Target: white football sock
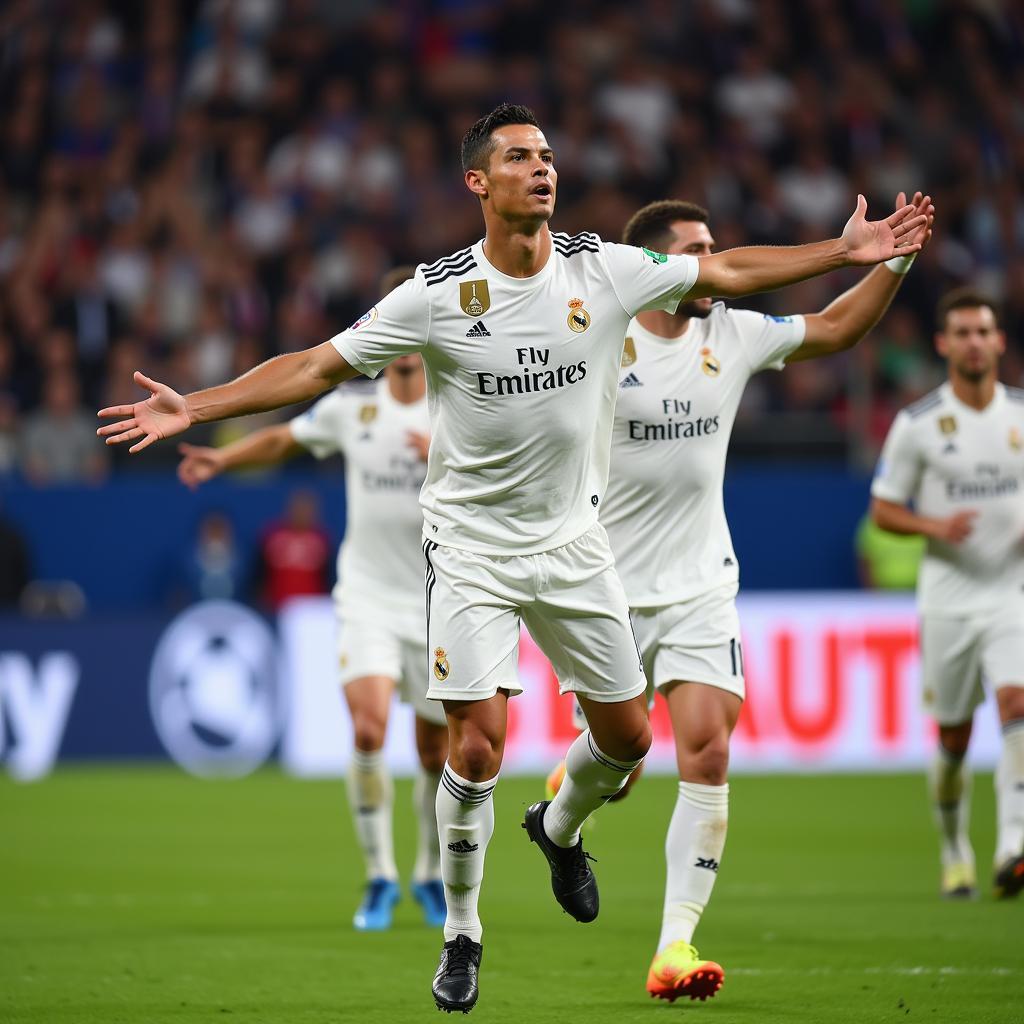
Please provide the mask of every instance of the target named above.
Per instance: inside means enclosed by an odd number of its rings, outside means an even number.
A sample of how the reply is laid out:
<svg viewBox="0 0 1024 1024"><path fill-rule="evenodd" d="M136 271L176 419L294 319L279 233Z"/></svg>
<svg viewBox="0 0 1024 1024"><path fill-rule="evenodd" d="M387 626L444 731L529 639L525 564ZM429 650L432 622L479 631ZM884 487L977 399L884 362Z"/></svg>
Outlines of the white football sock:
<svg viewBox="0 0 1024 1024"><path fill-rule="evenodd" d="M970 811L971 774L963 756L957 756L951 753L940 743L928 768L928 789L941 842L941 858L943 865L962 862L974 866L974 855L968 834Z"/></svg>
<svg viewBox="0 0 1024 1024"><path fill-rule="evenodd" d="M1016 719L1003 724L1003 742L995 776L997 818L996 865L1000 864L1009 858L1019 856L1024 852L1024 719Z"/></svg>
<svg viewBox="0 0 1024 1024"><path fill-rule="evenodd" d="M642 760L623 762L609 757L599 750L588 728L575 740L567 753L565 774L558 792L545 811L543 819L544 830L549 839L561 848L572 848L579 840L581 826L589 815L622 789L632 772Z"/></svg>
<svg viewBox="0 0 1024 1024"><path fill-rule="evenodd" d="M346 787L357 836L364 856L368 878L397 879L398 875L394 857L392 828L393 784L385 765L383 750L369 751L353 750L351 762L346 779Z"/></svg>
<svg viewBox="0 0 1024 1024"><path fill-rule="evenodd" d="M442 772L436 798L436 818L440 841L441 874L444 882L447 907L447 918L444 929L444 941L451 941L460 933L477 942L481 941L482 927L478 913L478 904L486 850L494 828L493 792L498 776L485 782L472 782L461 777L446 763Z"/></svg>
<svg viewBox="0 0 1024 1024"><path fill-rule="evenodd" d="M725 845L728 821L728 784L713 786L680 781L678 788L678 796L667 834L665 847L667 872L662 930L657 947L659 951L675 941L690 942L705 907L710 899Z"/></svg>
<svg viewBox="0 0 1024 1024"><path fill-rule="evenodd" d="M418 828L418 845L412 881L419 883L440 878L440 854L436 812L436 796L441 772L429 772L420 767L415 778L413 789L413 805Z"/></svg>

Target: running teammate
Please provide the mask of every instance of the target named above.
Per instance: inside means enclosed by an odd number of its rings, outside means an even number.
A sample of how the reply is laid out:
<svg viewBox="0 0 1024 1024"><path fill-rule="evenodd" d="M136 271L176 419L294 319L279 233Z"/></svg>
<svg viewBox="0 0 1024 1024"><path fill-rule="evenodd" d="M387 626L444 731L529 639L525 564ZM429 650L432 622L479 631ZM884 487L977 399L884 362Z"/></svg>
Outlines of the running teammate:
<svg viewBox="0 0 1024 1024"><path fill-rule="evenodd" d="M400 892L392 836L393 785L384 760L384 743L392 694L396 690L415 712L415 737L420 766L414 785L414 809L419 830L411 892L422 907L428 924L439 926L446 920L435 809L437 785L447 752L447 729L442 706L425 698L426 629L422 588L422 518L417 497L425 475L429 425L422 362L418 354L397 358L370 391L355 388L334 390L293 421L269 427L220 449L180 444L179 478L193 488L225 471L245 467L277 465L307 450L320 459L339 452L344 455L348 525L338 554L338 579L333 595L338 624L339 679L352 720L354 748L346 782L350 807L368 876L364 898L352 921L358 930L387 930ZM385 294L415 275L412 267L392 270L381 283Z"/></svg>
<svg viewBox="0 0 1024 1024"><path fill-rule="evenodd" d="M594 234L567 235L549 232L557 185L553 154L529 109L505 104L474 124L463 141L464 182L481 203L487 234L482 241L425 267L342 334L312 349L277 357L229 383L184 397L138 373L135 380L152 393L146 401L100 411L119 420L99 430L112 444L131 440L133 452L202 422L300 402L361 371L372 376L400 355L422 351L427 377L432 439L423 493L430 686L428 696L445 701L451 746L438 791L437 811L448 918L433 994L440 1009L468 1011L477 1001L482 928L477 910L484 857L494 824L492 796L503 752L509 695L521 692L516 663L521 619L556 667L561 690L578 694L590 725L567 754L567 776L555 800L530 807L524 825L547 859L555 898L576 920L591 921L598 912L597 886L578 837L583 820L620 787L651 745L644 680L630 625L627 605L597 513L605 492L617 374L626 328L634 313L649 308L675 309L684 296L735 295L781 286L846 265L871 264L919 249L913 237L925 218L909 205L881 222L867 222L863 197L839 239L789 248L745 247L696 259L603 242Z"/></svg>
<svg viewBox="0 0 1024 1024"><path fill-rule="evenodd" d="M948 382L897 414L884 446L872 487L871 513L878 526L896 533L923 535L928 543L918 582L924 708L939 724L939 742L927 779L941 839L941 894L950 899L976 896L975 856L969 839L969 774L964 761L970 739L974 711L984 699L983 679L994 689L1004 739L995 778L997 813L994 888L996 897L1015 896L1024 886L1024 391L998 383L998 362L1006 346L992 300L967 288L948 294L939 305L936 349L948 362Z"/></svg>

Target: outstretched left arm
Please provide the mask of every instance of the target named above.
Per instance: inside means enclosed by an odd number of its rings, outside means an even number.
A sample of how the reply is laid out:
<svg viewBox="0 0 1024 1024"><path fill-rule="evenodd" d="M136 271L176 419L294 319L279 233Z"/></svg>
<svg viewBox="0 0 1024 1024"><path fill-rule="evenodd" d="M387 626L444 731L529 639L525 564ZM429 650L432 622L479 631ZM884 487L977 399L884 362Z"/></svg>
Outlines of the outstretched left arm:
<svg viewBox="0 0 1024 1024"><path fill-rule="evenodd" d="M904 274L895 272L885 265L878 265L858 283L839 296L820 313L805 315L805 334L803 343L786 358L787 363L831 355L853 347L877 324L888 308L903 279ZM927 224L918 231L914 240L926 245L931 233L930 214ZM915 207L921 208L923 197L917 192L913 201ZM905 204L905 198L901 192L896 202L897 210Z"/></svg>

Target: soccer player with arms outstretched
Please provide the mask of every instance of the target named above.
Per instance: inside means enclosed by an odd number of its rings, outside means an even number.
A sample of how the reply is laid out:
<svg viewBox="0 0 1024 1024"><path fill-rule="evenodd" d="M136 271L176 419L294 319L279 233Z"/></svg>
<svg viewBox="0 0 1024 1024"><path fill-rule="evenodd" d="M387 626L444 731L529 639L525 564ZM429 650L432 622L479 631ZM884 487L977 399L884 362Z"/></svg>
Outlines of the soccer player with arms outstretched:
<svg viewBox="0 0 1024 1024"><path fill-rule="evenodd" d="M613 431L609 482L601 515L625 590L651 696L656 689L665 697L674 734L679 776L678 794L665 845L667 873L661 932L646 983L649 994L672 1001L681 996L706 999L720 988L725 974L718 963L701 959L691 941L717 877L727 836L729 743L745 696L743 657L736 603L739 569L722 502L728 442L744 388L753 374L793 362L837 353L853 346L882 318L913 258L900 257L874 269L817 315L771 317L704 298L684 300L675 311L640 311L627 329ZM623 242L667 253L706 257L715 250L706 210L689 202L668 200L650 204L636 213L625 229ZM922 244L927 240L932 214L929 200L917 193L913 205L926 219L915 236Z"/></svg>
<svg viewBox="0 0 1024 1024"><path fill-rule="evenodd" d="M994 891L1000 899L1016 895L1024 886L1024 391L998 383L998 363L1006 345L992 300L968 288L945 295L939 306L936 349L947 361L948 381L898 414L886 439L872 486L871 514L878 526L895 533L923 535L928 543L918 582L924 709L938 721L938 747L927 778L941 839L941 894L950 899L976 896L975 858L968 834L969 776L964 761L971 735L974 711L984 700L983 679L995 690L1003 742L995 779L997 814Z"/></svg>
<svg viewBox="0 0 1024 1024"><path fill-rule="evenodd" d="M139 374L135 379L152 394L146 401L101 411L120 420L99 429L109 442L134 441L133 452L198 423L303 401L360 372L373 376L399 355L420 352L426 368L432 440L423 492L430 691L447 709L450 750L438 790L437 811L448 918L432 995L441 1009L469 1011L477 1000L482 928L477 910L485 853L494 825L492 796L502 758L509 696L519 692L517 655L521 620L554 664L562 691L577 694L590 725L568 752L565 782L554 801L531 806L523 824L549 864L553 891L562 908L582 922L598 913L597 885L578 836L581 824L621 786L651 745L644 679L623 593L598 513L606 488L611 428L623 340L629 320L642 309L675 309L682 298L740 294L782 286L844 266L873 263L917 251L916 232L927 218L909 205L882 221L867 222L863 198L839 239L788 248L744 247L703 257L669 256L603 241L589 232L572 237L549 231L558 186L553 154L531 111L505 103L472 126L463 142L464 183L480 201L487 234L482 241L425 267L342 334L310 350L278 356L228 384L184 396Z"/></svg>
<svg viewBox="0 0 1024 1024"><path fill-rule="evenodd" d="M392 834L393 785L384 760L384 744L392 695L396 689L415 714L415 737L420 768L414 783L414 810L419 831L411 890L429 925L443 926L446 913L441 879L435 805L437 787L447 751L447 728L442 705L427 699L423 667L427 660L421 548L422 520L418 497L425 474L429 426L422 361L417 354L396 358L372 389L336 389L292 421L268 427L219 449L180 444L179 478L193 488L230 469L275 466L307 450L322 459L339 452L344 455L347 505L346 535L338 553L338 579L333 595L338 624L339 680L352 721L354 750L346 781L350 808L368 874L364 897L352 920L357 930L383 930L391 927L393 907L400 897ZM381 283L385 295L416 274L411 266L390 271Z"/></svg>

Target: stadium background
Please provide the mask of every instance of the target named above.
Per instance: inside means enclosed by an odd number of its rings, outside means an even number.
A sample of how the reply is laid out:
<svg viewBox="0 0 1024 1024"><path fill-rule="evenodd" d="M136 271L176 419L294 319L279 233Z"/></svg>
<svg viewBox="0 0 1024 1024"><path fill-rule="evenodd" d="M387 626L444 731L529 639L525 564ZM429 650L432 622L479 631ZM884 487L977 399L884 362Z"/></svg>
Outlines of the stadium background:
<svg viewBox="0 0 1024 1024"><path fill-rule="evenodd" d="M254 823L273 813L301 832L290 803L338 816L311 880L330 888L337 872L332 849L351 847L337 792L259 772L243 783L195 782L136 762L170 755L199 772L241 774L274 757L300 775L342 771L349 734L331 685L330 624L322 598L283 599L265 548L275 526L336 544L345 523L339 464L301 460L281 474L233 477L192 495L173 479L174 444L159 445L137 458L95 442L95 407L136 400L135 367L184 391L219 382L268 356L322 342L373 305L381 275L394 264L430 260L477 240L480 214L460 183L459 140L473 119L505 98L534 107L556 152L560 191L554 227L615 238L639 204L671 195L706 205L718 245L801 242L837 234L861 191L880 215L900 189L927 189L938 206L936 232L879 328L851 353L754 378L743 401L730 458L727 505L743 570L753 701L736 747L740 768L802 771L803 780L748 780L765 816L749 837L784 877L793 800L816 808L822 854L856 870L878 845L827 847L841 829L824 786L837 785L855 814L920 812L890 855L890 881L871 876L808 897L849 918L849 893L894 907L910 891L904 926L921 943L947 926L925 907L932 842L916 779L815 780L824 770L906 768L921 764L931 733L916 711L914 618L910 598L865 592L855 544L874 456L895 411L943 379L931 342L935 301L950 286L973 281L1000 299L1010 340L1002 377L1024 386L1024 174L1024 10L1019 3L855 0L638 0L632 3L441 0L435 3L307 0L9 0L0 10L0 461L0 762L19 780L56 775L29 788L0 781L0 819L14 823L2 873L10 890L0 935L9 950L34 935L3 986L11 1019L72 1020L102 967L68 967L66 1008L31 997L31 958L54 953L53 932L89 935L90 897L130 931L140 922L114 881L93 877L51 900L55 877L78 878L92 853L124 878L141 809L161 801L196 838L190 845L163 818L146 823L194 867L225 838L215 826L230 805L239 841L269 842ZM522 709L509 768L535 772L564 744L568 715L545 684L545 667L527 647L523 663L541 697ZM857 277L841 273L742 304L779 314L817 310ZM172 638L190 626L219 641L206 668L175 662ZM976 907L979 969L997 971L1006 922L994 925ZM277 418L261 417L195 432L190 441L222 443ZM407 721L396 720L389 752L399 769L408 769ZM94 1019L137 1019L138 990L130 993ZM995 733L987 710L974 759L990 765ZM746 928L750 909L722 895L724 922ZM937 952L916 982L935 987L950 956ZM663 829L632 819L657 859ZM993 992L1020 983L1019 968L988 978ZM317 922L346 921L345 894ZM655 765L672 765L662 723ZM333 557L325 571L301 589L326 590ZM783 904L764 899L765 929ZM159 853L139 850L162 879ZM803 961L815 964L805 920ZM270 843L273 864L295 855ZM255 609L201 605L212 597ZM349 849L348 890L360 874ZM111 771L79 764L115 759ZM292 1004L281 1019L307 1020ZM239 635L219 615L240 616Z"/></svg>

